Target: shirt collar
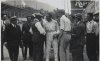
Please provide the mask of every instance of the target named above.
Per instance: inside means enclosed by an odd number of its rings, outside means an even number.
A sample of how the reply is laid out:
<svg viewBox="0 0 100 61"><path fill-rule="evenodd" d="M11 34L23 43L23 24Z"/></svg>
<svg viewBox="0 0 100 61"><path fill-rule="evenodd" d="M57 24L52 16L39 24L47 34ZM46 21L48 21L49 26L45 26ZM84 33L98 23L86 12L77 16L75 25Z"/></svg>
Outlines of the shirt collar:
<svg viewBox="0 0 100 61"><path fill-rule="evenodd" d="M82 21L78 21L77 24L78 24Z"/></svg>
<svg viewBox="0 0 100 61"><path fill-rule="evenodd" d="M10 24L14 27L16 27L16 25L12 23Z"/></svg>
<svg viewBox="0 0 100 61"><path fill-rule="evenodd" d="M87 21L91 23L94 21L92 20L91 21Z"/></svg>
<svg viewBox="0 0 100 61"><path fill-rule="evenodd" d="M14 28L14 24L12 23L11 24Z"/></svg>

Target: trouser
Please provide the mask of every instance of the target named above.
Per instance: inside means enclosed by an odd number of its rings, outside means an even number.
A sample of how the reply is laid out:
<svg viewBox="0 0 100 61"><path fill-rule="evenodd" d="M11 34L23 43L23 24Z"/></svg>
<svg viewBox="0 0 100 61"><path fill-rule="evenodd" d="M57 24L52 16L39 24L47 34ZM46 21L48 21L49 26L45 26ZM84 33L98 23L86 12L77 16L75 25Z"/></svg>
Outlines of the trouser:
<svg viewBox="0 0 100 61"><path fill-rule="evenodd" d="M19 46L13 46L15 45L11 46L13 45L8 45L8 50L11 61L18 61L19 48Z"/></svg>
<svg viewBox="0 0 100 61"><path fill-rule="evenodd" d="M29 46L29 56L30 58L33 57L33 53L32 55L33 51L33 43L34 42L30 41Z"/></svg>
<svg viewBox="0 0 100 61"><path fill-rule="evenodd" d="M1 59L4 59L3 50L3 44L4 44L1 40Z"/></svg>
<svg viewBox="0 0 100 61"><path fill-rule="evenodd" d="M76 48L72 53L72 55L73 61L84 61L83 52L84 47L83 47L80 46Z"/></svg>
<svg viewBox="0 0 100 61"><path fill-rule="evenodd" d="M43 46L44 42L40 42L36 43L33 42L33 61L43 61Z"/></svg>
<svg viewBox="0 0 100 61"><path fill-rule="evenodd" d="M100 35L96 36L96 39L97 43L96 41L97 49L96 48L97 55L97 61L99 61L99 36Z"/></svg>
<svg viewBox="0 0 100 61"><path fill-rule="evenodd" d="M23 48L24 58L25 60L27 57L27 52L29 46L29 58L31 58L33 54L32 55L33 49L33 44L32 46L33 42L31 41L27 42L26 44L26 41Z"/></svg>
<svg viewBox="0 0 100 61"><path fill-rule="evenodd" d="M76 37L78 38L74 37L77 35L73 36L72 37L70 43L70 51L72 54L73 61L84 61L83 53L84 49L84 46L85 40L84 36L80 37Z"/></svg>
<svg viewBox="0 0 100 61"><path fill-rule="evenodd" d="M64 32L63 33L63 34L60 40L59 45L60 43L59 48L59 53L60 61L69 61L69 42L71 38L71 37L70 33Z"/></svg>
<svg viewBox="0 0 100 61"><path fill-rule="evenodd" d="M3 53L4 43L4 39L5 39L4 35L4 31L1 31L1 58L3 61L4 57Z"/></svg>
<svg viewBox="0 0 100 61"><path fill-rule="evenodd" d="M23 50L24 55L23 53L24 56L23 56L25 60L27 57L27 50L28 46L26 45L24 45Z"/></svg>
<svg viewBox="0 0 100 61"><path fill-rule="evenodd" d="M86 47L87 55L89 59L89 61L97 61L97 57L96 50L97 46L96 48L96 43L95 34L89 33L91 34L87 34L86 37L87 37L86 40Z"/></svg>
<svg viewBox="0 0 100 61"><path fill-rule="evenodd" d="M53 34L54 36L53 32L48 32L46 36L47 37L46 42L46 61L49 61L50 52L51 46L52 44L54 51L54 53L55 61L58 61L58 43L57 38L54 38L53 40Z"/></svg>

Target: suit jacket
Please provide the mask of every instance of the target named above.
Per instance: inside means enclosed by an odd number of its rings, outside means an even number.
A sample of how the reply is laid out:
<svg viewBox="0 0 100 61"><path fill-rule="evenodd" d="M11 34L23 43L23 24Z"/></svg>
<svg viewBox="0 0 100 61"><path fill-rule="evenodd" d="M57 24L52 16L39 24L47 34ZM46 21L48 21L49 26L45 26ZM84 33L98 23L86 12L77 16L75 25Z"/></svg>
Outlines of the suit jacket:
<svg viewBox="0 0 100 61"><path fill-rule="evenodd" d="M6 26L5 31L5 37L8 44L9 45L16 46L21 45L21 33L20 26L16 25L16 27L13 27L12 24L10 24Z"/></svg>
<svg viewBox="0 0 100 61"><path fill-rule="evenodd" d="M1 27L1 43L4 43L4 32L2 24Z"/></svg>
<svg viewBox="0 0 100 61"><path fill-rule="evenodd" d="M73 49L75 51L77 48L82 47L84 46L85 42L85 24L82 22L77 23L79 24L74 25L73 29L72 30L72 34L75 34L73 35L72 36L70 43L70 47L72 51Z"/></svg>
<svg viewBox="0 0 100 61"><path fill-rule="evenodd" d="M3 21L2 19L1 22L2 20L1 24L1 43L2 43L6 42L5 37L5 27L9 24L6 24L2 23Z"/></svg>
<svg viewBox="0 0 100 61"><path fill-rule="evenodd" d="M22 34L22 40L27 43L27 42L32 40L31 36L32 38L32 36L30 32L30 24L26 23L24 24L23 24L22 28L22 32L23 36Z"/></svg>

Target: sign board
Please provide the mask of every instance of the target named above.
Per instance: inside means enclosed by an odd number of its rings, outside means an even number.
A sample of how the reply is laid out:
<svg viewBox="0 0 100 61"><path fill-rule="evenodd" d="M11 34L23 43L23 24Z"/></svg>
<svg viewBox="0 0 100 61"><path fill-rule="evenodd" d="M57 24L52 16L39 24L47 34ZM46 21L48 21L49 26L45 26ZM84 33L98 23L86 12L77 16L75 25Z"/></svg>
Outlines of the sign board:
<svg viewBox="0 0 100 61"><path fill-rule="evenodd" d="M71 13L73 14L82 13L84 8L86 8L90 2L91 1L71 1Z"/></svg>
<svg viewBox="0 0 100 61"><path fill-rule="evenodd" d="M80 9L78 10L85 8L86 8L90 1L71 1L71 8L72 10L76 9Z"/></svg>

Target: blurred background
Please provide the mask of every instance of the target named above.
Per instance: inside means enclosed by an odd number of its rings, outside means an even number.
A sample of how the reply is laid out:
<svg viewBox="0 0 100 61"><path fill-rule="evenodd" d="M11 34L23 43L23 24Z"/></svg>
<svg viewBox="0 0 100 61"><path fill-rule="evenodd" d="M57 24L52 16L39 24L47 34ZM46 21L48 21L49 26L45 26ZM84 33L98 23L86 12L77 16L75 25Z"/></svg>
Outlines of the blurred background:
<svg viewBox="0 0 100 61"><path fill-rule="evenodd" d="M75 15L73 14L82 13L83 15L83 17L85 17L84 15L89 12L94 13L94 14L99 13L99 0L1 0L1 14L5 14L5 12L8 16L13 17L11 16L16 16L20 19L22 19L27 16L37 12L41 12L45 14L44 15L48 12L49 12L53 13L51 14L56 16L54 16L56 20L57 17L59 17L61 11L66 10L64 11L70 15L71 14Z"/></svg>

